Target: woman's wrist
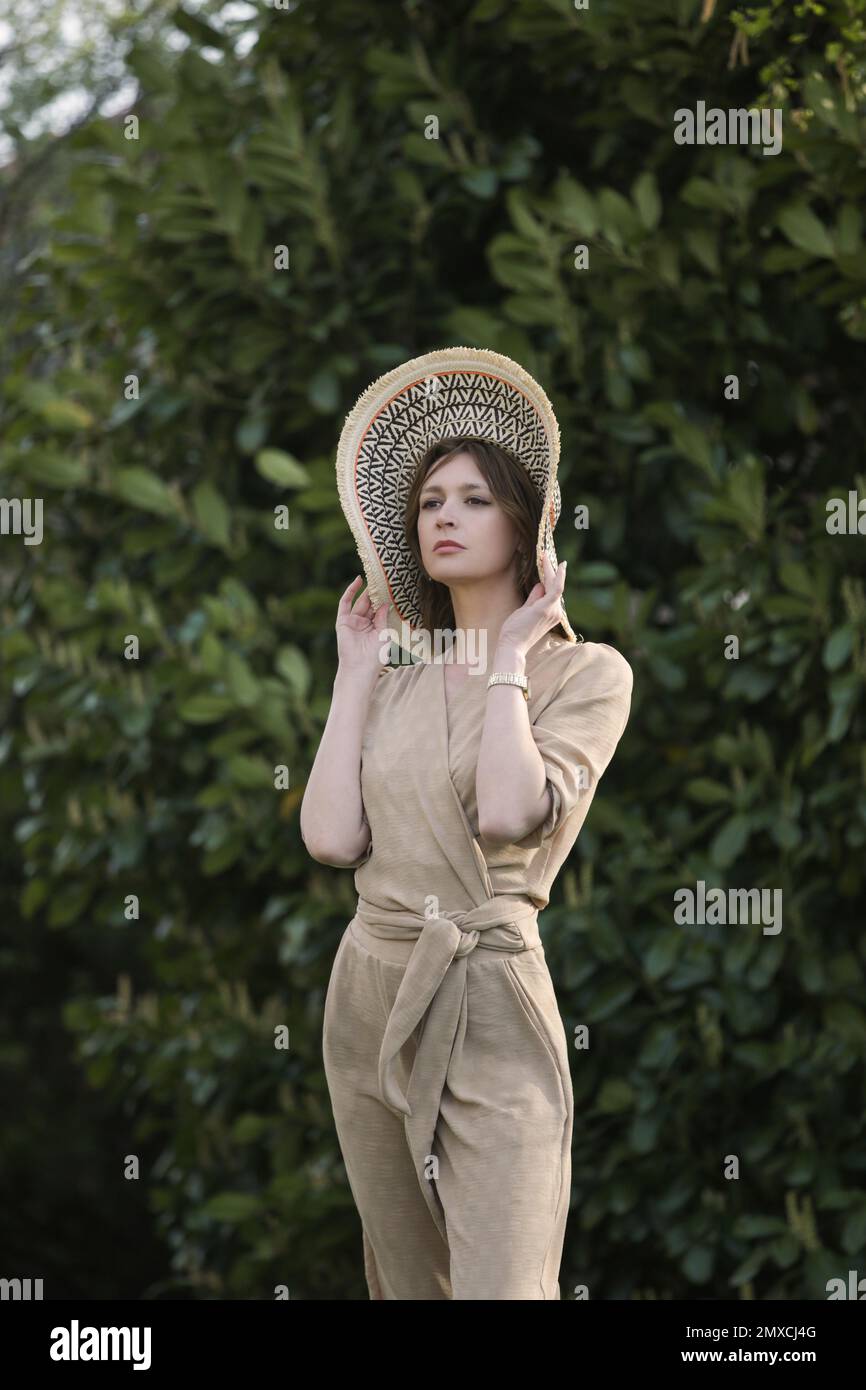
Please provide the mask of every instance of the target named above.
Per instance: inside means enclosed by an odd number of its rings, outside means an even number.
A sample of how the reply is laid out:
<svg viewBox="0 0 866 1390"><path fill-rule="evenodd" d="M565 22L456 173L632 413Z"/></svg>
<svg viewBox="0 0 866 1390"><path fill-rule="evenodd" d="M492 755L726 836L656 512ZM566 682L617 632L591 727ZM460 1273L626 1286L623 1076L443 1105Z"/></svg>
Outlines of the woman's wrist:
<svg viewBox="0 0 866 1390"><path fill-rule="evenodd" d="M498 644L495 650L493 661L491 668L491 674L497 672L526 675L526 660L525 653L517 646L505 644Z"/></svg>
<svg viewBox="0 0 866 1390"><path fill-rule="evenodd" d="M363 696L373 691L381 673L381 669L378 665L371 669L345 668L338 665L333 685L334 692L345 690Z"/></svg>

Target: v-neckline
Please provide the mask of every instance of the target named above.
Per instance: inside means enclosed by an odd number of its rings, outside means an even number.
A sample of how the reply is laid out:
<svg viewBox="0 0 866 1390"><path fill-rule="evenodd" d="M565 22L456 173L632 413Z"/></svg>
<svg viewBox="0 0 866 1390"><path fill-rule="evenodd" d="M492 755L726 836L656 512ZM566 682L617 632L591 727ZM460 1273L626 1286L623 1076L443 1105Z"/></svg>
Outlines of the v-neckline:
<svg viewBox="0 0 866 1390"><path fill-rule="evenodd" d="M451 719L449 723L449 700L453 696L455 700L465 701L465 689L467 682L473 682L479 686L486 686L485 672L478 675L472 675L468 670L459 684L449 691L446 673L448 662L438 662L440 673L438 677L446 751L446 759L450 767L450 760L451 722L453 722L454 706L450 710Z"/></svg>

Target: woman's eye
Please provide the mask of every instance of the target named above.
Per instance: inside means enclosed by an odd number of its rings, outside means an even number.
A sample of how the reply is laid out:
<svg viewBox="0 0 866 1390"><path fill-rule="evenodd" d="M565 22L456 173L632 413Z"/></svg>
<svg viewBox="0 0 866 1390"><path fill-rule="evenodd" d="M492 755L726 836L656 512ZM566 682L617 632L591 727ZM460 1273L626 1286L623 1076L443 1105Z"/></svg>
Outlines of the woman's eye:
<svg viewBox="0 0 866 1390"><path fill-rule="evenodd" d="M482 506L487 506L491 505L488 500L478 497L470 497L465 500L471 502L475 502ZM438 499L431 499L422 504L421 509L429 509L432 505L436 505Z"/></svg>

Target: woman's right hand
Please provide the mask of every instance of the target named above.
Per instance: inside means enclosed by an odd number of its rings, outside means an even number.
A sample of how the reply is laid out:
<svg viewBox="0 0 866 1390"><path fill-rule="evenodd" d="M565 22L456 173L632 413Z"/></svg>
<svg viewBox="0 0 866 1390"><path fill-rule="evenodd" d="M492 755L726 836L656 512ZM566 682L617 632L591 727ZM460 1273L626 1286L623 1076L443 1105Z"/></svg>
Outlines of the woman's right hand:
<svg viewBox="0 0 866 1390"><path fill-rule="evenodd" d="M344 592L339 602L336 625L339 667L342 671L376 680L382 667L380 654L386 648L379 635L388 624L389 602L384 602L374 611L368 591L364 589L353 609L352 605L363 577L357 575Z"/></svg>

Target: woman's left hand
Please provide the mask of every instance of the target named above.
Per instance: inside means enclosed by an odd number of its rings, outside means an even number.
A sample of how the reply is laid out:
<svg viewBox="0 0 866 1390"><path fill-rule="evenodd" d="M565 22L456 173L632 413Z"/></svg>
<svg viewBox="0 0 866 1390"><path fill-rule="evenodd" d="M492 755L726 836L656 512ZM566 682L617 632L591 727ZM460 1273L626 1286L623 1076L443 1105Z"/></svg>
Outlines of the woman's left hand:
<svg viewBox="0 0 866 1390"><path fill-rule="evenodd" d="M498 647L515 651L523 655L545 634L561 622L563 617L562 598L566 574L566 561L561 562L556 571L545 551L542 558L545 582L538 582L529 593L522 606L511 614L503 624L498 637Z"/></svg>

